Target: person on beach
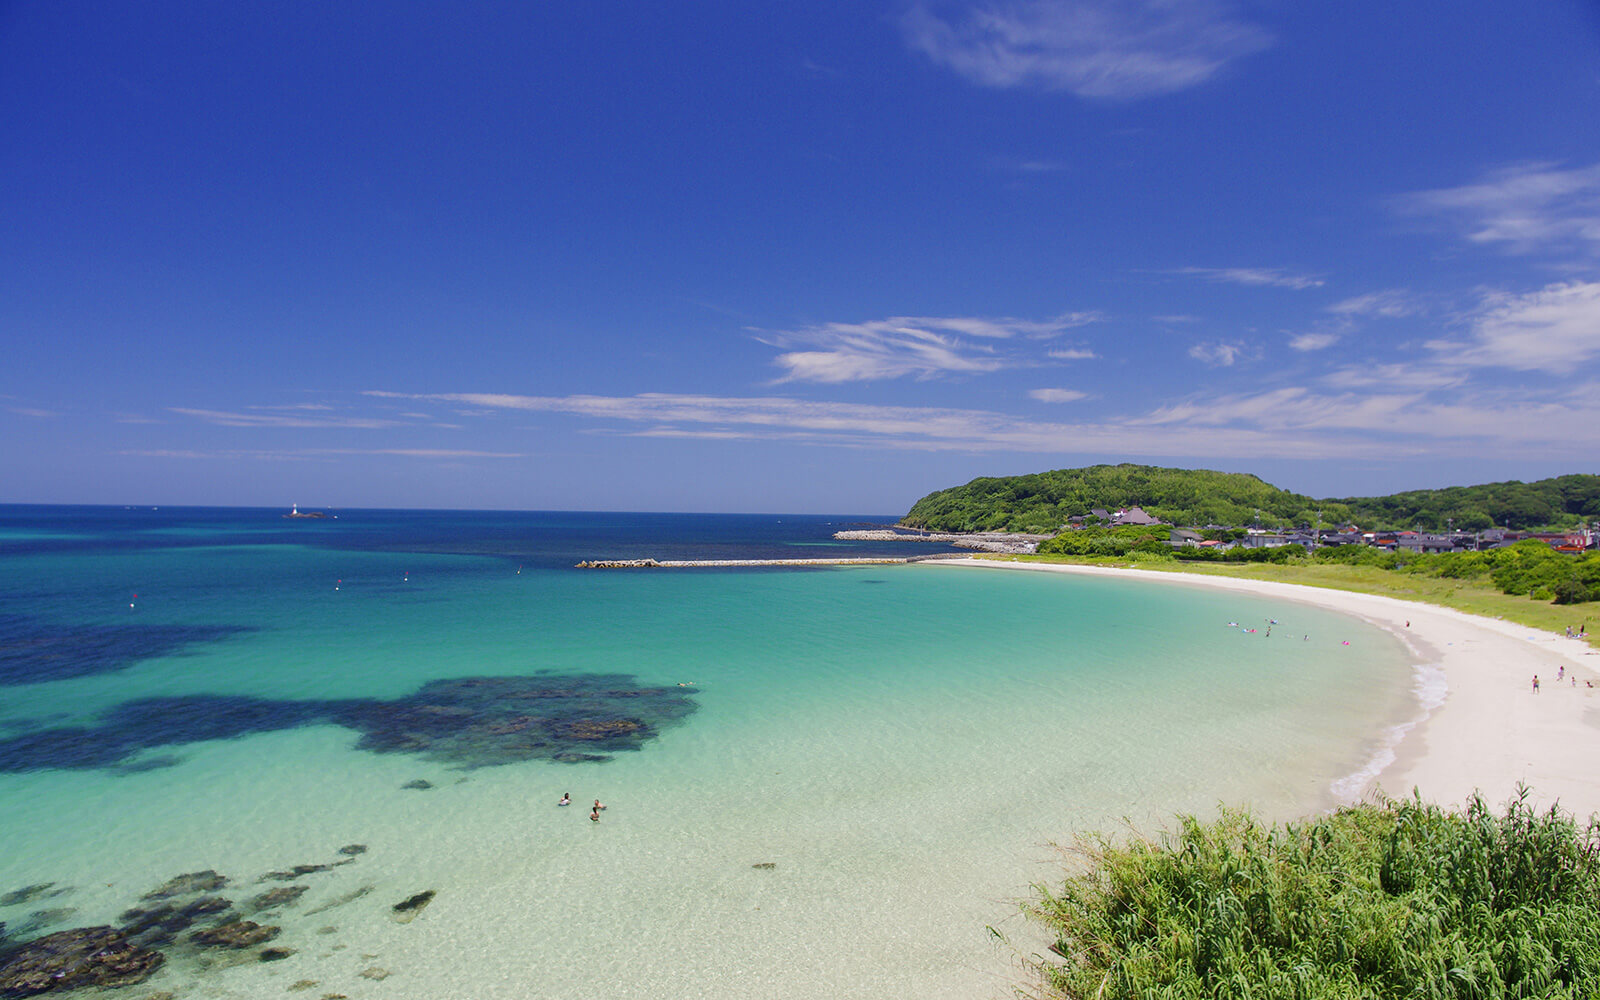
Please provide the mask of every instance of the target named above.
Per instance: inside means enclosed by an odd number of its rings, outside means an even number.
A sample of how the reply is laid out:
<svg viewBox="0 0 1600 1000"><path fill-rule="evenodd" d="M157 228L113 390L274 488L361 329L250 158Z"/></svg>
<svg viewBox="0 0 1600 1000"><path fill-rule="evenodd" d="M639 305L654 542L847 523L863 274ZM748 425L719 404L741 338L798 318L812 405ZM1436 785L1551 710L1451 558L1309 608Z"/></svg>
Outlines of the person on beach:
<svg viewBox="0 0 1600 1000"><path fill-rule="evenodd" d="M1558 666L1558 681L1565 678L1565 669L1564 665Z"/></svg>
<svg viewBox="0 0 1600 1000"><path fill-rule="evenodd" d="M560 806L567 806L571 804L570 793L564 793L563 795L556 805Z"/></svg>
<svg viewBox="0 0 1600 1000"><path fill-rule="evenodd" d="M1539 693L1539 680L1537 674L1534 674L1532 681L1532 692L1535 694Z"/></svg>

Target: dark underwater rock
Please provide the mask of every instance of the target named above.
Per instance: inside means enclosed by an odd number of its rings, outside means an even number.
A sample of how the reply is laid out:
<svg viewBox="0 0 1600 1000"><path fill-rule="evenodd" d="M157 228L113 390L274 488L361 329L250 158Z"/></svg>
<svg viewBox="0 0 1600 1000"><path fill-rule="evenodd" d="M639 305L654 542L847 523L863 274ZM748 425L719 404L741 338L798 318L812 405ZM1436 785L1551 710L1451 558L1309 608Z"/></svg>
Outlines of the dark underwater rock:
<svg viewBox="0 0 1600 1000"><path fill-rule="evenodd" d="M395 920L402 923L407 923L414 919L429 904L436 894L436 890L426 890L409 897L394 905L391 909Z"/></svg>
<svg viewBox="0 0 1600 1000"><path fill-rule="evenodd" d="M147 893L141 898L145 900L154 900L205 892L213 892L226 886L229 879L212 870L177 875L158 888Z"/></svg>
<svg viewBox="0 0 1600 1000"><path fill-rule="evenodd" d="M304 912L304 916L314 915L346 904L367 895L373 890L374 886L368 885L359 888Z"/></svg>
<svg viewBox="0 0 1600 1000"><path fill-rule="evenodd" d="M283 960L291 956L295 953L294 949L275 947L263 948L258 957L261 962L270 962Z"/></svg>
<svg viewBox="0 0 1600 1000"><path fill-rule="evenodd" d="M204 947L222 947L236 949L252 947L274 938L280 933L281 928L269 925L261 925L249 920L236 920L211 928L195 932L191 937L192 941Z"/></svg>
<svg viewBox="0 0 1600 1000"><path fill-rule="evenodd" d="M251 907L258 911L288 905L294 903L308 890L307 886L296 885L272 889L260 894L249 901Z"/></svg>
<svg viewBox="0 0 1600 1000"><path fill-rule="evenodd" d="M11 954L0 966L0 997L25 997L55 991L63 992L85 986L118 987L145 981L165 960L159 952L139 947L129 942L114 927L98 926L65 930L29 942Z"/></svg>
<svg viewBox="0 0 1600 1000"><path fill-rule="evenodd" d="M586 742L622 738L631 736L644 728L644 724L638 720L628 719L614 719L604 720L582 719L564 723L556 730L556 734L570 739Z"/></svg>
<svg viewBox="0 0 1600 1000"><path fill-rule="evenodd" d="M59 625L20 615L0 614L0 686L38 683L100 674L125 669L143 660L176 654L191 646L254 630L236 626L196 626L129 624L109 625Z"/></svg>
<svg viewBox="0 0 1600 1000"><path fill-rule="evenodd" d="M339 848L338 853L347 856L354 856L366 853L368 849L366 845L362 844L351 844Z"/></svg>
<svg viewBox="0 0 1600 1000"><path fill-rule="evenodd" d="M119 930L130 941L142 947L154 947L168 943L179 934L203 918L225 912L233 906L230 900L217 896L203 896L182 904L172 901L160 902L152 906L130 908L118 917L123 923Z"/></svg>
<svg viewBox="0 0 1600 1000"><path fill-rule="evenodd" d="M430 782L423 779L414 779L400 786L404 790L428 790L436 787Z"/></svg>
<svg viewBox="0 0 1600 1000"><path fill-rule="evenodd" d="M325 864L300 864L288 870L267 872L257 878L257 883L272 881L292 881L309 874L329 871L335 865Z"/></svg>
<svg viewBox="0 0 1600 1000"><path fill-rule="evenodd" d="M26 904L42 898L48 898L64 894L71 890L66 888L52 891L56 883L52 882L46 882L27 886L0 894L0 907L6 907Z"/></svg>
<svg viewBox="0 0 1600 1000"><path fill-rule="evenodd" d="M774 870L777 866L775 862L762 862L760 863L754 863L751 867L758 870Z"/></svg>

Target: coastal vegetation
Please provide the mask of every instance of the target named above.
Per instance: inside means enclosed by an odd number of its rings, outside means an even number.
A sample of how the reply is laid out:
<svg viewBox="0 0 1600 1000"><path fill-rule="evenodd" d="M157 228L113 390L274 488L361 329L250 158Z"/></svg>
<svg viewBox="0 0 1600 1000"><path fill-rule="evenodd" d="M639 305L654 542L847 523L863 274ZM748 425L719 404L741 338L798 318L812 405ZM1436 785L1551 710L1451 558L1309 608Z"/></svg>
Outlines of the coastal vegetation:
<svg viewBox="0 0 1600 1000"><path fill-rule="evenodd" d="M1330 565L1360 567L1493 588L1502 593L1558 604L1577 604L1600 599L1600 552L1592 551L1579 555L1559 554L1542 541L1526 540L1503 548L1478 551L1435 553L1398 552L1356 545L1307 550L1300 545L1226 549L1170 546L1166 526L1130 526L1111 528L1092 527L1064 533L1040 543L1037 554L1085 557L1123 557L1136 552L1148 558L1203 564L1272 564L1290 566Z"/></svg>
<svg viewBox="0 0 1600 1000"><path fill-rule="evenodd" d="M1425 997L1440 1000L1591 997L1600 992L1600 831L1594 819L1584 826L1555 808L1539 813L1527 804L1525 788L1498 814L1475 796L1463 811L1447 811L1415 799L1354 806L1303 822L1266 827L1245 813L1225 811L1211 823L1187 817L1165 837L1118 842L1100 836L1078 842L1074 869L1058 884L1040 885L1026 910L1052 933L1057 960L1035 962L1039 995L1047 1000L1248 997L1342 1000Z"/></svg>
<svg viewBox="0 0 1600 1000"><path fill-rule="evenodd" d="M1348 509L1352 521L1380 528L1416 528L1422 530L1441 530L1451 526L1460 530L1475 531L1497 526L1517 530L1547 527L1558 529L1576 527L1584 521L1600 520L1600 475L1573 474L1527 483L1514 481L1432 490L1409 491L1381 497L1353 498L1331 501Z"/></svg>
<svg viewBox="0 0 1600 1000"><path fill-rule="evenodd" d="M1094 466L1007 477L986 477L929 494L918 501L901 521L907 526L938 531L1007 531L1046 533L1057 531L1072 518L1090 516L1095 509L1110 511L1138 505L1160 520L1182 525L1330 526L1352 522L1376 530L1408 529L1477 531L1495 527L1523 530L1541 527L1566 528L1600 517L1600 475L1573 474L1527 483L1514 481L1362 498L1317 499L1278 488L1253 475L1129 464Z"/></svg>

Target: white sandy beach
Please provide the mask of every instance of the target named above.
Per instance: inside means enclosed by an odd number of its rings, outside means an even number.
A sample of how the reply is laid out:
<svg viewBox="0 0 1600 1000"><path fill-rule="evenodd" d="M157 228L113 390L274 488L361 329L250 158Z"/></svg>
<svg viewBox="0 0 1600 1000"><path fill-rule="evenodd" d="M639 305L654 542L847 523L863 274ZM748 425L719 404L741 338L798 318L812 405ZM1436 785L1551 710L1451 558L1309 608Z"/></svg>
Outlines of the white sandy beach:
<svg viewBox="0 0 1600 1000"><path fill-rule="evenodd" d="M1600 753L1600 686L1600 652L1580 641L1509 622L1475 616L1433 605L1325 588L1190 574L1092 566L1026 563L959 557L923 562L972 568L1033 571L1142 579L1153 583L1231 590L1305 603L1354 616L1394 632L1412 649L1420 679L1418 721L1402 732L1392 754L1380 749L1371 769L1338 790L1347 800L1378 792L1399 797L1418 789L1425 799L1457 806L1478 789L1492 806L1508 798L1520 781L1532 789L1531 800L1546 805L1554 802L1583 819L1600 810L1600 772L1592 763ZM1533 676L1540 678L1540 693L1532 693ZM1567 677L1556 679L1563 666Z"/></svg>

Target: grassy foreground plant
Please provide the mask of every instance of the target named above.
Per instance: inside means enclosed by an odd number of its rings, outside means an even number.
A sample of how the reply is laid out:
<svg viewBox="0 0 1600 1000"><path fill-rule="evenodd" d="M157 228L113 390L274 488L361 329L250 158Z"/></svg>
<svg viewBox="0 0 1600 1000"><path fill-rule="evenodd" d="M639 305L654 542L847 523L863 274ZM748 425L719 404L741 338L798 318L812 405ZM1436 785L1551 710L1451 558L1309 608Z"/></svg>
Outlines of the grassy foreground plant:
<svg viewBox="0 0 1600 1000"><path fill-rule="evenodd" d="M1051 930L1060 959L1037 963L1040 996L1116 1000L1217 997L1478 1000L1493 998L1584 998L1600 996L1600 824L1582 826L1556 809L1536 813L1521 790L1500 814L1475 797L1463 812L1449 812L1416 799L1350 807L1304 822L1266 828L1244 813L1229 810L1208 824L1189 817L1157 841L1115 843L1100 837L1077 844L1087 865L1058 885L1040 886L1027 911Z"/></svg>

